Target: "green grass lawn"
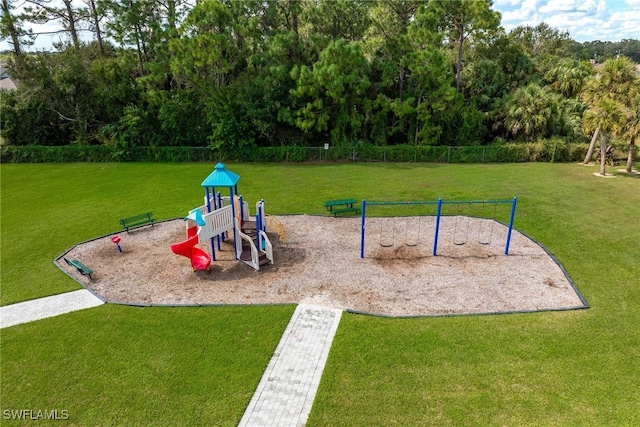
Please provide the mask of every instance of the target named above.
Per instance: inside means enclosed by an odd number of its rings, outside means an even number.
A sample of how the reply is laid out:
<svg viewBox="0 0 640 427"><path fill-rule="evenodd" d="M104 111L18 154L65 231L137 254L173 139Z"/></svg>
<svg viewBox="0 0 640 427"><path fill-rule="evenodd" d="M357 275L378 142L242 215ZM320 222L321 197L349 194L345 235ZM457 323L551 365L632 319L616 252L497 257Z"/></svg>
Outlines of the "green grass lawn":
<svg viewBox="0 0 640 427"><path fill-rule="evenodd" d="M594 169L572 164L443 165L429 164L336 164L324 165L230 164L226 166L241 176L239 187L248 202L265 198L267 213L324 213L324 200L348 197L375 200L470 200L519 198L515 227L545 245L562 263L591 307L587 310L510 315L407 319L386 319L350 314L343 315L308 425L640 425L640 178L620 175L614 179L595 178ZM233 425L238 422L292 312L291 306L207 308L138 308L110 305L4 329L1 333L2 409L69 409L71 425ZM158 220L182 216L202 201L201 181L214 169L212 164L96 164L1 165L1 305L80 288L52 264L53 259L73 244L118 230L118 219L151 210Z"/></svg>
<svg viewBox="0 0 640 427"><path fill-rule="evenodd" d="M293 311L294 306L260 307L139 308L106 304L96 308L9 328L2 331L2 409L66 410L70 419L64 425L89 426L124 426L237 425L252 395Z"/></svg>

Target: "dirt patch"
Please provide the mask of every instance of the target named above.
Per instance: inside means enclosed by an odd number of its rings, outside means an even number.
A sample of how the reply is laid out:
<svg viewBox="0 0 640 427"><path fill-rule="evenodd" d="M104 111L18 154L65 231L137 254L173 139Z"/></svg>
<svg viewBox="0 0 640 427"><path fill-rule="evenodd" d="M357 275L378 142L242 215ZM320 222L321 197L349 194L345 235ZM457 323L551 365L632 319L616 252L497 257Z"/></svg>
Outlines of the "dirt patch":
<svg viewBox="0 0 640 427"><path fill-rule="evenodd" d="M63 262L58 263L82 283L108 301L137 304L260 304L305 302L388 316L407 316L480 313L559 309L583 307L582 301L560 267L538 244L515 230L512 234L509 255L503 255L507 228L496 221L476 218L442 217L436 256L432 256L435 218L367 218L364 258L360 258L360 219L296 215L269 217L269 235L274 247L275 264L263 266L259 272L235 260L230 242L221 244L209 271L192 271L188 258L172 254L169 245L186 240L185 223L181 220L172 220L118 234L121 238L122 254L108 235L76 246L65 256L79 260L94 270L93 279L83 276ZM200 242L200 248L211 252L210 242Z"/></svg>

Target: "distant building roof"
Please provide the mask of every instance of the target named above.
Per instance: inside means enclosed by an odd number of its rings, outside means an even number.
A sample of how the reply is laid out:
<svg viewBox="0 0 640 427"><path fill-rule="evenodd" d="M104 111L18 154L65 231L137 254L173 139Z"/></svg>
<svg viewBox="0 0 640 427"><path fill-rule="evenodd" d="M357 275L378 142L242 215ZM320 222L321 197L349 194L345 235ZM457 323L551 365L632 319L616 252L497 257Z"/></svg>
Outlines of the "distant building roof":
<svg viewBox="0 0 640 427"><path fill-rule="evenodd" d="M11 78L8 72L8 68L0 67L0 90L14 90L18 89L16 84Z"/></svg>

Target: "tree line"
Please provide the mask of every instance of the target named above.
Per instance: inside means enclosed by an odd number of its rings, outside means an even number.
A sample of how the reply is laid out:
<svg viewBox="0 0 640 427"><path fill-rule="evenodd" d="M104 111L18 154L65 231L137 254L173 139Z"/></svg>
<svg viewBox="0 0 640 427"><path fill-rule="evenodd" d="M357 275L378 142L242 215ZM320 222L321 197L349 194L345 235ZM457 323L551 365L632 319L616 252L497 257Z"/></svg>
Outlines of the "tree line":
<svg viewBox="0 0 640 427"><path fill-rule="evenodd" d="M578 44L566 33L545 25L518 27L507 33L500 25L500 14L492 9L492 0L428 1L386 0L282 0L278 1L172 0L84 0L85 7L76 7L71 0L63 0L58 9L45 0L27 0L24 12L18 14L11 0L2 0L1 34L14 46L9 67L21 86L0 99L3 118L0 131L6 144L29 145L106 144L124 150L138 146L206 146L229 153L264 146L341 146L354 144L436 146L486 145L496 142L530 142L546 138L560 138L567 142L588 142L597 130L600 143L604 135L630 142L637 132L638 81L633 62L624 56L607 61L619 65L610 68L612 83L604 88L593 64L585 60L594 46ZM55 53L24 53L23 48L33 36L24 30L26 22L43 22L60 21L69 41L59 44ZM77 34L92 30L94 41L86 43ZM601 100L610 100L613 106L605 112Z"/></svg>

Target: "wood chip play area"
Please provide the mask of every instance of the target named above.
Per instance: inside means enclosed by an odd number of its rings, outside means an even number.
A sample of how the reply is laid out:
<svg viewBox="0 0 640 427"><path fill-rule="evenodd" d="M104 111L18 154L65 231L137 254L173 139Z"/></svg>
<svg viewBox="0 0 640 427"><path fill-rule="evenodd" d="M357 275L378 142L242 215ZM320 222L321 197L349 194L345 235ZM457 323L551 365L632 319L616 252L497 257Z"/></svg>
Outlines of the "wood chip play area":
<svg viewBox="0 0 640 427"><path fill-rule="evenodd" d="M326 215L266 216L264 200L256 201L254 212L238 192L239 176L219 162L201 184L205 190L204 205L189 210L185 218L159 222L149 212L120 220L122 231L76 245L55 260L59 267L108 302L138 305L195 305L312 303L363 313L387 316L457 315L585 308L586 304L561 267L542 247L513 228L517 200L469 201L370 202L347 198L325 201ZM508 227L495 219L499 204L510 210ZM474 208L479 215L461 215L461 207ZM455 210L455 214L442 212L445 205ZM435 215L427 214L435 207Z"/></svg>
<svg viewBox="0 0 640 427"><path fill-rule="evenodd" d="M172 253L170 246L185 239L185 221L179 218L117 234L122 252L117 249L110 235L77 245L63 255L68 259L77 259L94 270L91 277L83 275L60 257L57 264L83 284L109 302L148 305L158 304L179 305L313 303L371 314L391 316L451 315L584 308L585 303L556 261L538 244L514 229L508 256L503 254L507 227L497 221L470 217L442 216L437 256L432 255L434 216L422 216L418 228L406 222L417 218L401 217L367 218L365 258L360 258L361 219L356 217L292 215L267 217L267 233L273 245L274 264L262 265L259 271L235 260L233 245L228 241L222 244L208 270L193 270L187 258ZM379 233L397 226L403 224L421 235L407 236L398 232L393 242L383 242L387 237ZM454 245L456 222L467 221L467 242ZM483 244L476 238L489 221L492 227L492 242ZM199 244L206 251L208 242Z"/></svg>

